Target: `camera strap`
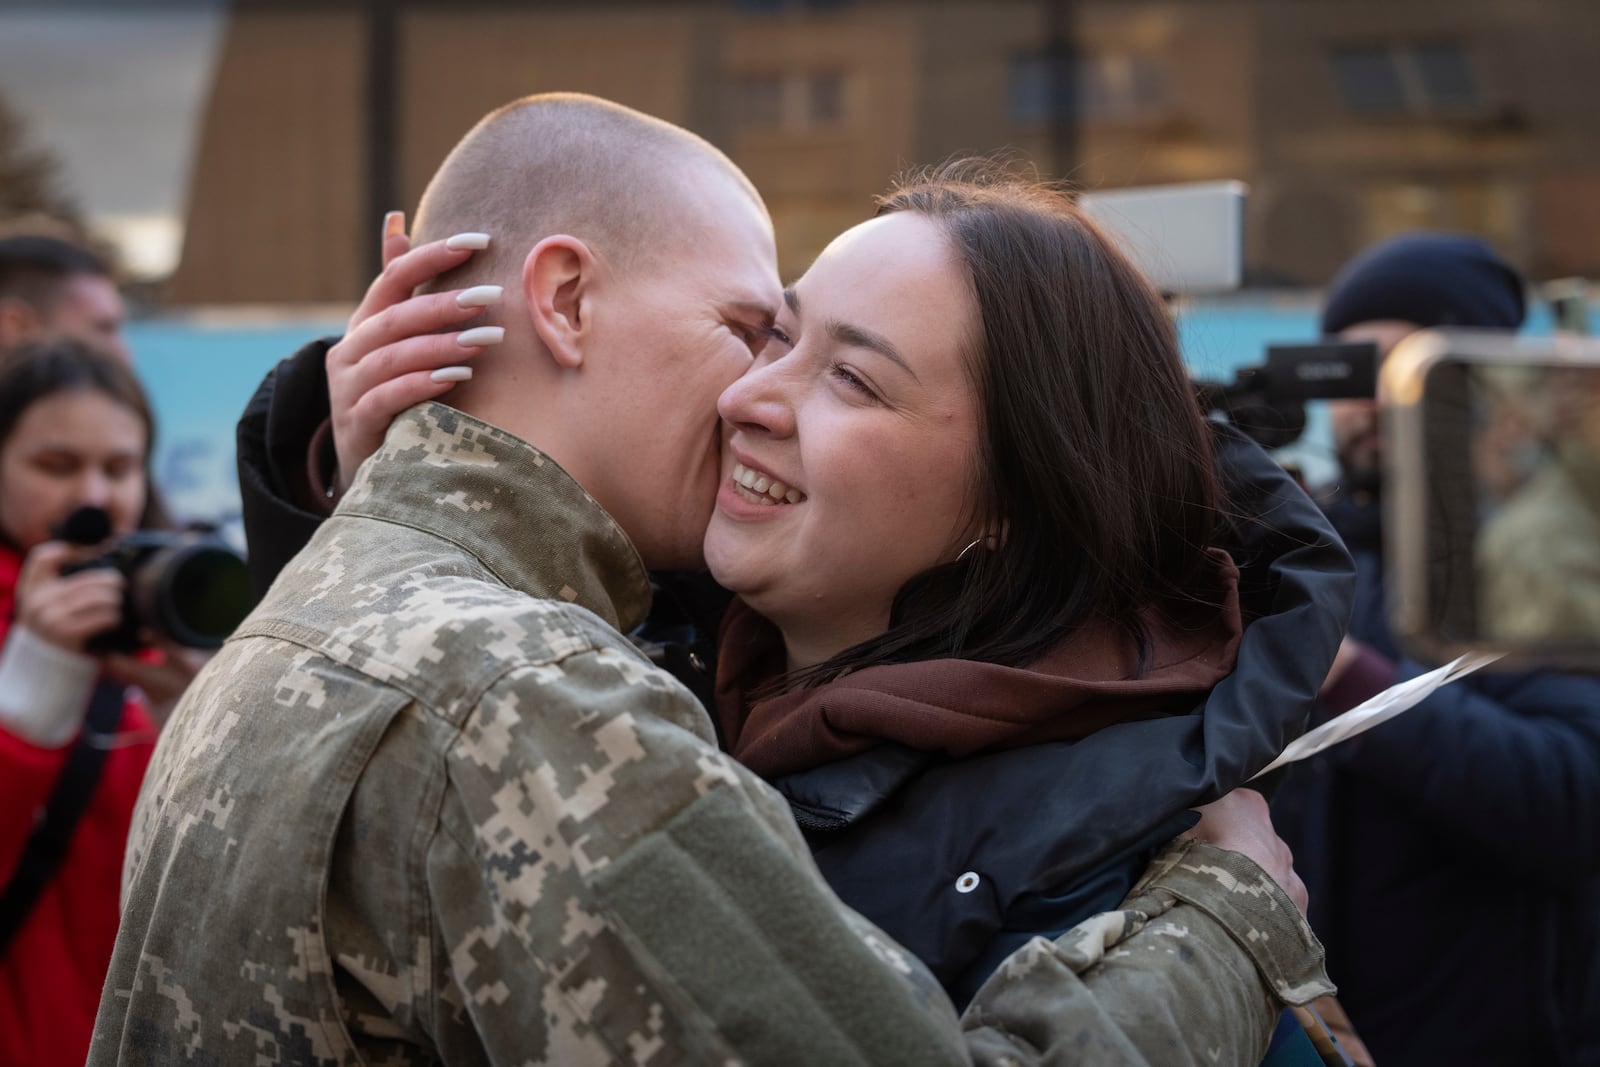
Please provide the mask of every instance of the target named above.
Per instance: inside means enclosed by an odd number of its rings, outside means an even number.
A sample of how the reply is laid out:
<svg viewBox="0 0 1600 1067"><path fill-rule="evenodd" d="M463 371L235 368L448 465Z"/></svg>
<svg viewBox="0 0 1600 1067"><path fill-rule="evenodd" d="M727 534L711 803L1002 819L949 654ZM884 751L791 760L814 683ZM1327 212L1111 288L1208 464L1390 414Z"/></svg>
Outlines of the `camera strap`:
<svg viewBox="0 0 1600 1067"><path fill-rule="evenodd" d="M100 679L91 698L84 725L23 848L18 864L0 896L0 957L4 953L65 858L75 830L90 803L109 751L103 740L113 734L121 720L125 698L123 686Z"/></svg>

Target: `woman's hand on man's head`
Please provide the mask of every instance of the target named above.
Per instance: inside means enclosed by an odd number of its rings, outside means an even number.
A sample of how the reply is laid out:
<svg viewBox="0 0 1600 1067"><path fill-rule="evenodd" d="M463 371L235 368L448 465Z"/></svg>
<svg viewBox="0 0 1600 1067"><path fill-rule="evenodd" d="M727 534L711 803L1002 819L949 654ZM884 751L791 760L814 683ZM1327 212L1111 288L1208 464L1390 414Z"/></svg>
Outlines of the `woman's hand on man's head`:
<svg viewBox="0 0 1600 1067"><path fill-rule="evenodd" d="M344 338L329 350L326 361L333 440L338 461L337 490L343 492L361 463L378 449L394 416L417 403L438 397L472 374L464 362L503 336L503 327L453 330L500 300L499 286L478 286L465 290L413 295L415 290L465 263L474 252L488 247L487 234L460 234L412 248L399 211L386 216L382 248L383 268L350 318Z"/></svg>

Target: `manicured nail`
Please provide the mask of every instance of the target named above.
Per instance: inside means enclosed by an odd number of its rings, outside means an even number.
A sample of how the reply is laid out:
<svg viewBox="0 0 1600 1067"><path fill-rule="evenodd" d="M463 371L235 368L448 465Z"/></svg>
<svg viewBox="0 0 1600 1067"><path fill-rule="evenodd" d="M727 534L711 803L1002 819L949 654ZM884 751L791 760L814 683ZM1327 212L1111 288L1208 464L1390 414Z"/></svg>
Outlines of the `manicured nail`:
<svg viewBox="0 0 1600 1067"><path fill-rule="evenodd" d="M396 236L403 236L405 232L405 213L401 211L390 211L385 214L384 221L383 235L385 239Z"/></svg>
<svg viewBox="0 0 1600 1067"><path fill-rule="evenodd" d="M500 343L503 339L505 331L504 327L496 326L481 326L460 332L456 338L458 344L467 347L479 347Z"/></svg>
<svg viewBox="0 0 1600 1067"><path fill-rule="evenodd" d="M477 232L467 232L454 235L447 239L446 245L449 250L483 250L489 246L490 238L488 234Z"/></svg>
<svg viewBox="0 0 1600 1067"><path fill-rule="evenodd" d="M456 304L461 308L490 306L499 303L503 295L503 287L496 285L480 285L463 290L456 296Z"/></svg>
<svg viewBox="0 0 1600 1067"><path fill-rule="evenodd" d="M472 367L462 366L451 366L437 369L430 373L430 379L436 383L450 383L466 381L471 379L473 375Z"/></svg>

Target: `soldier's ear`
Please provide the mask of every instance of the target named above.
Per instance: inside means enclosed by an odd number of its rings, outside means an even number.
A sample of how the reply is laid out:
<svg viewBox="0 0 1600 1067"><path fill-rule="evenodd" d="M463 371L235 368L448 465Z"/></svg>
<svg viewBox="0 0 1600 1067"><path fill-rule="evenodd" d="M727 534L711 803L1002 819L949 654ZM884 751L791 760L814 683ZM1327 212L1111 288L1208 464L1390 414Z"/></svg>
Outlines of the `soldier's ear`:
<svg viewBox="0 0 1600 1067"><path fill-rule="evenodd" d="M593 293L598 267L596 258L584 242L569 235L552 235L537 243L524 260L521 280L523 293L535 332L558 365L566 369L575 369L582 365L587 342L593 335Z"/></svg>

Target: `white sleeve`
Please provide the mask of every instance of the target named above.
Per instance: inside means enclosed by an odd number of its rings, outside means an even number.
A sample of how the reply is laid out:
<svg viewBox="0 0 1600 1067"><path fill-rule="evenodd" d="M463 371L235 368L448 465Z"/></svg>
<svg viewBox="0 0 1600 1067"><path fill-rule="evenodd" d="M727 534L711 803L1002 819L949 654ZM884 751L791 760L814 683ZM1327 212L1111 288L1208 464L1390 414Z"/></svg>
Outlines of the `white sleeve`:
<svg viewBox="0 0 1600 1067"><path fill-rule="evenodd" d="M29 743L45 748L62 748L76 736L85 715L98 672L96 659L50 644L22 626L12 628L0 653L0 726Z"/></svg>

